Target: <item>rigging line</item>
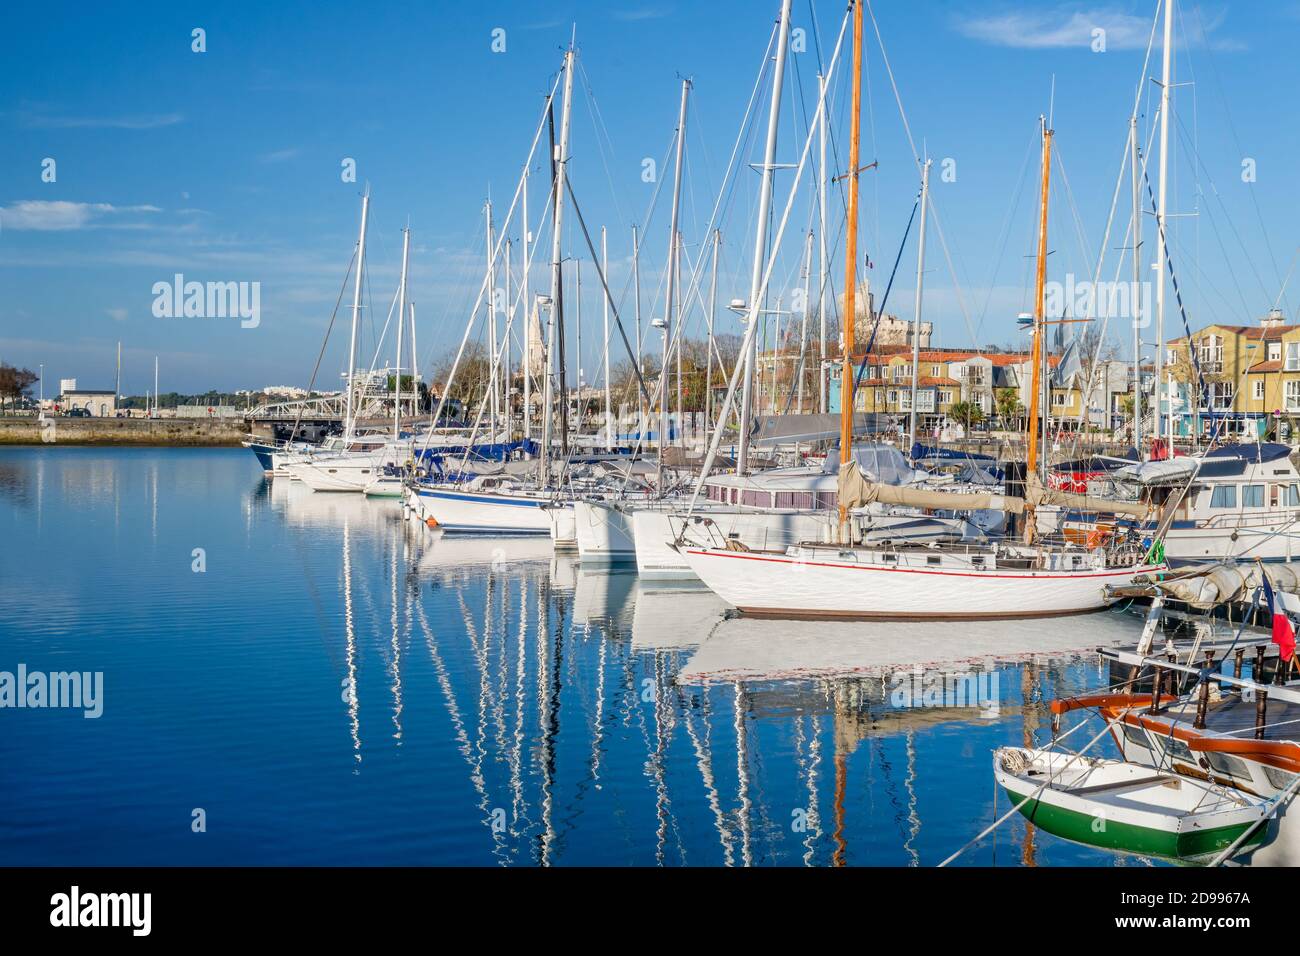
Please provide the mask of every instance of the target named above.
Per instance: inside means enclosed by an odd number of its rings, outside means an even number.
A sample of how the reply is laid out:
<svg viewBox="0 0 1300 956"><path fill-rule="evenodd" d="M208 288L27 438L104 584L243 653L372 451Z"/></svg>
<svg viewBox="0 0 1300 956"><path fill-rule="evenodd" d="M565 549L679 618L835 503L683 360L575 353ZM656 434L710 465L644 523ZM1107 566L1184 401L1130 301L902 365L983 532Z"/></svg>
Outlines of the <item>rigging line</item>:
<svg viewBox="0 0 1300 956"><path fill-rule="evenodd" d="M1198 285L1203 283L1220 299L1227 311L1236 312L1240 309L1239 316L1243 324L1251 324L1251 313L1247 299L1237 279L1236 271L1232 268L1230 259L1217 228L1214 213L1207 204L1205 211L1221 253L1226 270L1240 299L1240 303L1233 303L1205 273L1199 262L1194 262L1194 268L1197 274ZM1172 239L1175 247L1181 250L1183 244L1175 235Z"/></svg>
<svg viewBox="0 0 1300 956"><path fill-rule="evenodd" d="M644 400L648 403L652 401L640 369L638 357L629 340L618 310L608 285L600 259L587 228L569 177L565 177L567 191L574 208L575 217L590 251L616 327L626 350L635 367L636 377Z"/></svg>
<svg viewBox="0 0 1300 956"><path fill-rule="evenodd" d="M983 350L977 343L974 326L962 292L962 285L951 255L936 204L931 197L928 206L954 288L954 292L972 342L978 353L982 354ZM901 97L883 41L879 26L870 0L864 0L867 10L871 17L874 30L902 121L918 172L922 171L922 160L916 145Z"/></svg>
<svg viewBox="0 0 1300 956"><path fill-rule="evenodd" d="M994 261L994 269L989 281L985 302L979 316L979 321L976 327L977 333L981 333L983 324L986 319L1001 263L1004 259L1013 220L1023 194L1025 180L1038 136L1037 132L1030 138L1015 190L1012 195L1012 203L1004 217L1003 224L999 231L1000 245L998 254Z"/></svg>
<svg viewBox="0 0 1300 956"><path fill-rule="evenodd" d="M1206 47L1211 72L1224 107L1224 112L1238 155L1245 155L1233 120L1215 58L1208 43ZM1276 278L1280 273L1272 248L1257 197L1253 188L1250 193L1262 234L1272 262ZM1196 10L1197 23L1203 37L1205 28L1201 18L1199 6Z"/></svg>
<svg viewBox="0 0 1300 956"><path fill-rule="evenodd" d="M1125 167L1129 151L1128 136L1125 142L1119 165L1110 208L1096 262L1095 268L1092 273L1093 290L1092 311L1096 311L1098 299L1097 289L1109 244L1120 193L1124 180ZM1101 350L1105 346L1110 315L1107 307L1092 356L1089 361L1088 372L1081 398L1078 420L1082 424L1088 413L1086 406L1093 393L1094 386L1092 377L1099 370ZM1116 265L1116 283L1125 258L1121 254L1119 261ZM1077 452L1081 437L1076 433L1073 449ZM1126 235L1131 235L1135 225L1131 225ZM1065 179L1063 163L1060 174ZM1073 208L1073 197L1070 193L1070 201ZM1086 338L1081 337L1081 341L1086 345ZM1096 319L1095 315L1083 317ZM1069 192L1068 180L1064 181Z"/></svg>
<svg viewBox="0 0 1300 956"><path fill-rule="evenodd" d="M855 378L854 393L860 387L874 344L881 318L885 313L885 308L911 229L920 205L920 199L919 195L915 202L896 256L880 307L877 311L870 336Z"/></svg>
<svg viewBox="0 0 1300 956"><path fill-rule="evenodd" d="M457 370L473 325L473 316L487 291L487 276L485 272L479 287L477 299L463 335L456 357L448 374L448 379L437 404L431 407L431 426L420 453L426 450L435 431L437 422L445 408L446 398L451 392L451 382ZM546 100L526 158L505 221L510 222L527 179L527 171L530 167L543 131L547 126L548 117L552 116L552 111L554 96L563 73L561 69ZM494 262L503 247L506 239L506 233L504 229L497 242L493 255ZM554 183L549 192L554 193Z"/></svg>
<svg viewBox="0 0 1300 956"><path fill-rule="evenodd" d="M1276 309L1282 303L1286 288L1291 278L1297 263L1297 257L1300 257L1300 247L1297 247L1293 254L1292 259L1285 278L1280 288L1278 296L1274 301L1273 306Z"/></svg>
<svg viewBox="0 0 1300 956"><path fill-rule="evenodd" d="M1143 174L1153 213L1156 218L1159 239L1164 250L1164 256L1187 339L1187 349L1195 371L1197 388L1198 410L1206 395L1206 385L1201 372L1199 358L1192 346L1192 334L1166 238L1164 223L1159 215L1155 196L1149 179Z"/></svg>
<svg viewBox="0 0 1300 956"><path fill-rule="evenodd" d="M1099 275L1104 257L1104 247L1096 262L1095 271L1091 260L1083 225L1065 169L1058 141L1054 139L1052 152L1065 189L1067 201L1080 250L1080 256L1089 272L1094 272ZM1119 185L1122 181L1122 166L1121 168L1120 179L1117 183L1115 197L1112 201L1112 210L1108 225L1113 217L1117 202Z"/></svg>
<svg viewBox="0 0 1300 956"><path fill-rule="evenodd" d="M308 396L314 391L314 384L322 362L328 343L352 269L357 257L357 246L354 246L347 269L328 325L324 339L309 381ZM304 405L300 404L288 442L290 446L295 439L301 422Z"/></svg>
<svg viewBox="0 0 1300 956"><path fill-rule="evenodd" d="M627 219L619 200L619 193L615 190L609 160L615 156L615 149L591 85L590 77L585 69L585 65L581 60L577 60L578 69L583 81L582 86L593 125L597 132L596 144L609 185L619 227L627 226ZM608 156L606 151L608 145Z"/></svg>
<svg viewBox="0 0 1300 956"><path fill-rule="evenodd" d="M1247 253L1245 244L1230 215L1215 182L1194 146L1189 143L1187 131L1175 113L1178 133L1188 151L1195 159L1196 165L1204 172L1209 183L1212 194L1219 203L1224 213L1224 217L1251 269L1259 285L1266 302L1268 298L1268 292L1261 276L1254 264L1254 258ZM1265 236L1265 246L1269 245Z"/></svg>

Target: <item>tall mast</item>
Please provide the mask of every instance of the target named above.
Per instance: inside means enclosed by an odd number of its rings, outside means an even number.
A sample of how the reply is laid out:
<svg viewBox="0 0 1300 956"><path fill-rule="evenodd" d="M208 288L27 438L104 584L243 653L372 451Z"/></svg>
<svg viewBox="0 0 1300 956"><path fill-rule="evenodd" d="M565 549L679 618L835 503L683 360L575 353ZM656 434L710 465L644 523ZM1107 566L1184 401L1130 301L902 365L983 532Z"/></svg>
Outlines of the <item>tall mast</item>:
<svg viewBox="0 0 1300 956"><path fill-rule="evenodd" d="M636 358L638 369L641 373L645 373L643 354L640 277L639 272L639 241L638 226L632 225L632 261L634 300L634 316L636 328ZM639 426L647 421L647 411L645 407L641 389L638 389ZM640 435L640 439L643 443L646 436Z"/></svg>
<svg viewBox="0 0 1300 956"><path fill-rule="evenodd" d="M1140 171L1138 163L1137 118L1135 114L1130 120L1130 158L1132 185L1132 259L1133 288L1131 293L1133 316L1134 369L1133 436L1134 445L1140 450L1142 441L1141 430L1142 408L1141 353L1141 305L1139 300L1141 271L1140 257L1141 243L1141 224Z"/></svg>
<svg viewBox="0 0 1300 956"><path fill-rule="evenodd" d="M663 330L665 348L662 360L659 385L659 402L660 408L658 442L657 486L662 494L664 490L664 457L667 445L668 427L667 394L669 348L667 344L674 340L676 331L674 311L677 276L677 247L683 159L686 134L687 105L691 82L688 78L682 80L676 143L673 194L671 207L664 318L665 326Z"/></svg>
<svg viewBox="0 0 1300 956"><path fill-rule="evenodd" d="M394 441L398 441L400 437L401 399L401 378L403 330L407 308L407 290L410 232L409 227L403 230L403 239L402 262L399 289L399 305L397 329L397 352L395 376L394 424Z"/></svg>
<svg viewBox="0 0 1300 956"><path fill-rule="evenodd" d="M362 198L362 209L356 265L357 269L355 278L347 376L347 387L344 432L344 448L350 445L354 428L354 382L355 358L361 301L362 275L364 264L365 245L368 216L369 194L367 189Z"/></svg>
<svg viewBox="0 0 1300 956"><path fill-rule="evenodd" d="M581 432L582 422L582 394L583 380L582 326L581 304L582 300L581 283L581 258L574 258L575 286L574 300L575 304L575 339L578 418L577 428Z"/></svg>
<svg viewBox="0 0 1300 956"><path fill-rule="evenodd" d="M919 346L921 331L924 262L926 247L926 229L928 205L928 188L930 169L933 162L928 158L923 166L920 205L920 218L918 238L918 255L912 338L912 379L909 424L909 456L917 440L917 395L919 376Z"/></svg>
<svg viewBox="0 0 1300 956"><path fill-rule="evenodd" d="M604 354L603 358L604 372L604 390L606 445L607 451L612 451L614 446L613 437L613 417L611 401L611 378L609 344L609 296L605 294L602 298L603 304L603 322ZM607 229L602 225L601 232L601 277L608 277Z"/></svg>
<svg viewBox="0 0 1300 956"><path fill-rule="evenodd" d="M795 366L796 382L792 383L797 391L797 414L803 414L803 395L804 389L808 326L808 314L810 307L809 293L810 289L813 239L813 235L810 230L806 239L806 251L803 272L804 283L802 293L803 305L801 319L799 356Z"/></svg>
<svg viewBox="0 0 1300 956"><path fill-rule="evenodd" d="M499 423L499 390L498 375L496 371L498 338L498 326L497 295L495 261L495 238L491 199L485 202L488 289L488 309L487 314L489 346L489 369L493 370L490 385L490 396L491 432L494 436Z"/></svg>
<svg viewBox="0 0 1300 956"><path fill-rule="evenodd" d="M559 141L552 152L553 182L553 208L551 275L551 310L553 329L547 347L547 358L558 371L560 378L560 416L562 453L567 454L568 446L567 406L568 401L563 344L563 324L562 233L567 164L569 156L569 140L572 99L574 50L571 45L564 59L564 97ZM549 472L549 462L542 466ZM550 403L548 399L547 412L549 417ZM557 341L559 356L555 355Z"/></svg>
<svg viewBox="0 0 1300 956"><path fill-rule="evenodd" d="M858 209L863 17L862 2L854 3L853 45L852 102L850 114L850 139L845 258L844 312L843 317L844 339L841 378L840 470L844 469L850 460L852 452L852 430L854 406L853 381L853 348L855 340L855 310ZM847 511L842 498L839 504L839 530L842 543L849 543Z"/></svg>
<svg viewBox="0 0 1300 956"><path fill-rule="evenodd" d="M1164 27L1160 117L1160 160L1158 184L1156 283L1156 332L1155 377L1157 398L1154 417L1154 436L1159 439L1161 432L1161 415L1159 397L1162 386L1165 342L1163 329L1165 298L1165 245L1168 235L1166 219L1167 178L1169 154L1168 124L1172 81L1173 0L1164 0ZM1172 445L1172 395L1166 394L1167 412L1169 416L1169 435Z"/></svg>
<svg viewBox="0 0 1300 956"><path fill-rule="evenodd" d="M530 419L531 405L531 352L530 341L532 329L529 274L530 260L531 224L528 214L528 185L531 168L526 164L524 169L522 189L522 260L521 281L523 316L522 352L523 402L522 408L523 422L523 437L526 442L531 439L531 423Z"/></svg>
<svg viewBox="0 0 1300 956"><path fill-rule="evenodd" d="M705 395L704 448L709 447L709 431L712 421L712 365L714 349L714 329L717 295L717 276L720 247L720 229L714 229L713 258L711 270L709 313L707 317L708 327L707 333Z"/></svg>
<svg viewBox="0 0 1300 956"><path fill-rule="evenodd" d="M748 312L757 323L762 304L756 301L762 290L762 276L766 255L768 222L774 178L777 141L784 75L790 30L792 0L783 0L781 12L771 95L758 210ZM749 348L743 357L744 371L739 441L736 472L740 475L746 474L753 405L753 397L757 342L757 336L751 336Z"/></svg>
<svg viewBox="0 0 1300 956"><path fill-rule="evenodd" d="M1038 240L1036 270L1036 284L1032 346L1032 387L1027 427L1029 431L1026 470L1026 477L1037 473L1039 457L1040 400L1043 376L1041 368L1043 357L1042 341L1044 333L1045 313L1044 301L1046 274L1048 212L1052 131L1047 127L1045 118L1040 118L1042 133L1042 161ZM1025 538L1028 543L1033 543L1036 529L1033 508L1027 501L1025 509Z"/></svg>
<svg viewBox="0 0 1300 956"><path fill-rule="evenodd" d="M513 434L511 428L512 411L510 395L510 339L516 309L512 292L512 265L511 261L512 245L511 239L507 238L505 242L504 260L505 268L505 295L506 311L500 374L502 388L504 419L504 430L507 442L511 441Z"/></svg>
<svg viewBox="0 0 1300 956"><path fill-rule="evenodd" d="M819 363L817 376L819 385L819 414L827 413L828 394L828 355L826 301L829 277L827 202L827 190L830 176L827 166L827 126L825 96L826 92L826 78L818 73L819 98L817 119L820 157L818 166L819 176L818 190L819 218L819 298L818 302L819 320Z"/></svg>

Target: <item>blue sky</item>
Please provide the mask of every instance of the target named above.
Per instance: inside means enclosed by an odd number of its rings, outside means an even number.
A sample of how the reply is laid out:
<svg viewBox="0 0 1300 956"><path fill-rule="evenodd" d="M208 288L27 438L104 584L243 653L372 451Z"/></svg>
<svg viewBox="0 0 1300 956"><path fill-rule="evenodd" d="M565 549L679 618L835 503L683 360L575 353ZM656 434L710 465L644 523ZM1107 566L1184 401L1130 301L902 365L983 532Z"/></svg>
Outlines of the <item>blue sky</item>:
<svg viewBox="0 0 1300 956"><path fill-rule="evenodd" d="M412 289L423 365L458 340L483 271L482 203L491 194L503 216L570 31L576 26L579 57L570 172L589 227L608 226L613 288L625 296L633 222L643 224L654 186L642 181L643 158L663 160L675 127L681 75L693 77L681 231L695 256L779 6L778 0L602 3L552 2L449 4L142 4L110 9L53 3L12 7L0 50L0 358L96 388L111 384L116 342L124 343L124 391L143 392L159 354L165 392L307 383L355 241L362 185L372 188L369 265L375 326L381 324L396 283L403 224L413 230ZM875 0L873 7L912 132L937 163L955 160L956 181L933 183L943 242L931 225L924 310L943 345L1014 344L1016 313L1028 307L1039 114L1051 109L1065 176L1055 173L1050 269L1086 276L1101 242L1156 2L1062 3ZM1175 150L1171 189L1171 220L1171 241L1192 323L1253 321L1273 304L1297 248L1293 90L1300 88L1300 4L1279 2L1179 4L1177 46ZM874 264L872 286L882 290L912 208L918 176L868 16L862 156L881 165L863 176L862 241ZM818 38L826 58L844 11L841 2L795 0L793 24L806 30L806 50L790 56L778 161L795 163L815 90ZM262 322L247 330L234 319L155 318L152 287L179 272L188 280L260 282ZM745 167L726 207L719 300L747 295L757 175ZM667 242L667 195L648 224L642 262L644 315L657 314ZM808 180L795 205L772 291L789 297L795 285L811 200ZM586 378L597 375L600 305L589 261L582 281ZM904 253L888 311L911 316L916 233ZM320 379L332 386L346 361L345 337L335 334ZM836 84L835 135L842 166L847 153L844 86ZM1122 245L1129 197L1125 187L1110 247ZM1144 83L1142 137L1148 136L1156 87ZM589 258L570 217L564 242L572 255ZM545 196L538 160L530 210L536 219ZM745 163L760 158L762 130L746 139ZM358 183L341 182L340 162L356 159ZM1090 50L1092 28L1106 29L1105 53ZM190 49L196 26L206 31L206 53ZM778 212L793 176L778 173ZM56 160L56 181L41 181L44 159ZM505 29L506 52L491 50L495 28ZM1254 160L1256 181L1242 182L1244 158Z"/></svg>

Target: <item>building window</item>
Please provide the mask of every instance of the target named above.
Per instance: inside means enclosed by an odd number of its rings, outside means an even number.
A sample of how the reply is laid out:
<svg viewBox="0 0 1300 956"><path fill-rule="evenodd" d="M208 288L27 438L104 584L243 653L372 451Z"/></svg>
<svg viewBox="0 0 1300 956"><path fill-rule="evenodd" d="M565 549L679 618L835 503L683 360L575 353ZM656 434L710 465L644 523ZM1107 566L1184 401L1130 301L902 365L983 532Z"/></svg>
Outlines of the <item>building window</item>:
<svg viewBox="0 0 1300 956"><path fill-rule="evenodd" d="M1286 344L1286 359L1284 367L1286 371L1300 371L1300 342L1290 342Z"/></svg>
<svg viewBox="0 0 1300 956"><path fill-rule="evenodd" d="M1300 381L1288 381L1285 385L1285 409L1292 412L1300 410Z"/></svg>
<svg viewBox="0 0 1300 956"><path fill-rule="evenodd" d="M952 391L946 389L938 391L938 400L941 405L951 404L952 400Z"/></svg>
<svg viewBox="0 0 1300 956"><path fill-rule="evenodd" d="M1277 342L1268 343L1267 352L1267 360L1272 361L1276 361L1281 359L1281 343Z"/></svg>
<svg viewBox="0 0 1300 956"><path fill-rule="evenodd" d="M1067 403L1067 395L1063 392L1055 392L1052 396L1052 403L1053 407L1064 407Z"/></svg>
<svg viewBox="0 0 1300 956"><path fill-rule="evenodd" d="M1265 396L1265 382L1261 379L1254 382L1254 399L1257 401L1263 401Z"/></svg>
<svg viewBox="0 0 1300 956"><path fill-rule="evenodd" d="M1207 391L1208 407L1212 410L1230 410L1233 404L1234 386L1232 382L1214 382L1209 384Z"/></svg>
<svg viewBox="0 0 1300 956"><path fill-rule="evenodd" d="M1223 337L1215 335L1210 335L1201 339L1198 351L1200 363L1205 371L1216 372L1221 370L1223 359Z"/></svg>
<svg viewBox="0 0 1300 956"><path fill-rule="evenodd" d="M888 389L887 400L890 405L896 404L897 400L897 390L893 389Z"/></svg>

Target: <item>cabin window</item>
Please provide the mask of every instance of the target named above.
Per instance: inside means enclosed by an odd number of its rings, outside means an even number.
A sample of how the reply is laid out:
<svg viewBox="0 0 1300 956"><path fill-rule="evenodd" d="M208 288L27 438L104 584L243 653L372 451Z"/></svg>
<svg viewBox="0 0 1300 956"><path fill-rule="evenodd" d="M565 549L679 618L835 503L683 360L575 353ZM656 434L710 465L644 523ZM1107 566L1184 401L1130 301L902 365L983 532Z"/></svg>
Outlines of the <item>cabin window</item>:
<svg viewBox="0 0 1300 956"><path fill-rule="evenodd" d="M941 565L941 557L936 555L927 556L927 565Z"/></svg>
<svg viewBox="0 0 1300 956"><path fill-rule="evenodd" d="M1294 781L1295 775L1286 771L1267 765L1263 765L1263 770L1268 781L1271 785L1279 790L1283 790L1287 787Z"/></svg>
<svg viewBox="0 0 1300 956"><path fill-rule="evenodd" d="M1194 762L1190 750L1185 742L1176 737L1170 736L1161 736L1158 738L1162 743L1166 751L1170 756L1190 763Z"/></svg>
<svg viewBox="0 0 1300 956"><path fill-rule="evenodd" d="M1207 758L1211 768L1217 773L1242 779L1249 780L1251 775L1245 763L1238 758L1226 753L1207 752Z"/></svg>
<svg viewBox="0 0 1300 956"><path fill-rule="evenodd" d="M1146 732L1143 728L1125 723L1122 727L1124 735L1130 744L1143 749L1150 749L1150 744L1147 738Z"/></svg>
<svg viewBox="0 0 1300 956"><path fill-rule="evenodd" d="M1262 508L1264 505L1264 485L1244 485L1242 488L1242 508Z"/></svg>
<svg viewBox="0 0 1300 956"><path fill-rule="evenodd" d="M1236 485L1218 485L1213 488L1211 503L1211 507L1217 509L1236 509Z"/></svg>
<svg viewBox="0 0 1300 956"><path fill-rule="evenodd" d="M1287 507L1300 507L1300 485L1294 484L1288 485Z"/></svg>
<svg viewBox="0 0 1300 956"><path fill-rule="evenodd" d="M1281 506L1285 486L1275 485L1269 485L1269 508L1275 509Z"/></svg>

